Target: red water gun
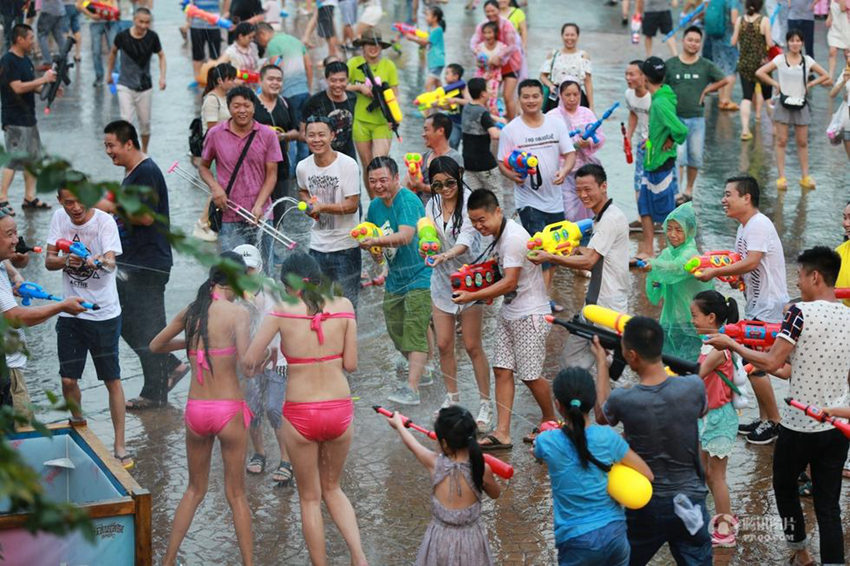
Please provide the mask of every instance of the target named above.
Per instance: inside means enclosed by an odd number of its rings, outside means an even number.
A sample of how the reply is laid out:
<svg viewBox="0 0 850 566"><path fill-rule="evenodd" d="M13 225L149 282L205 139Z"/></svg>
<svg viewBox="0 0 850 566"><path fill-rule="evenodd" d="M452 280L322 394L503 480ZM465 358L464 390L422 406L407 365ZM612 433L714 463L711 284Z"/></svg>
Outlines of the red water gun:
<svg viewBox="0 0 850 566"><path fill-rule="evenodd" d="M489 454L485 453L483 455L485 463L489 465L493 473L505 479L512 479L514 471L512 466ZM437 440L436 433L428 430L416 424L410 419L399 413L403 421L406 428L410 428L426 435L433 440ZM392 412L378 405L372 407L377 413L389 418L393 416Z"/></svg>
<svg viewBox="0 0 850 566"><path fill-rule="evenodd" d="M237 73L236 78L241 80L246 83L260 83L260 76L258 72L251 71L245 70L238 70Z"/></svg>
<svg viewBox="0 0 850 566"><path fill-rule="evenodd" d="M84 0L82 4L83 9L97 16L102 20L109 21L118 21L120 18L120 9L116 6L93 0Z"/></svg>
<svg viewBox="0 0 850 566"><path fill-rule="evenodd" d="M630 141L627 135L625 124L621 121L621 130L623 137L623 149L625 156L627 164L632 164L634 160Z"/></svg>
<svg viewBox="0 0 850 566"><path fill-rule="evenodd" d="M717 268L733 264L742 260L742 256L738 253L727 250L721 250L719 251L710 251L700 256L694 256L683 265L684 269L695 276L699 276L704 268ZM743 280L737 275L727 275L718 277L722 281L726 282L742 291L746 288Z"/></svg>
<svg viewBox="0 0 850 566"><path fill-rule="evenodd" d="M91 253L83 243L78 241L74 242L66 239L58 239L55 243L56 248L66 254L76 255L85 262L89 257L93 257ZM102 266L102 261L93 258L94 265L98 268Z"/></svg>
<svg viewBox="0 0 850 566"><path fill-rule="evenodd" d="M769 323L753 320L742 320L732 324L727 324L721 327L719 332L728 336L738 343L757 350L767 350L772 346L781 328L781 323Z"/></svg>
<svg viewBox="0 0 850 566"><path fill-rule="evenodd" d="M823 411L816 407L802 403L790 397L787 397L783 400L790 406L802 411L808 416L817 421L827 423L832 425L848 438L850 438L850 425L846 422L837 420L835 417L825 414Z"/></svg>
<svg viewBox="0 0 850 566"><path fill-rule="evenodd" d="M835 291L836 298L841 299L850 299L850 288L836 288Z"/></svg>
<svg viewBox="0 0 850 566"><path fill-rule="evenodd" d="M189 3L187 0L184 6L185 15L191 18L198 18L212 25L219 27L223 29L230 30L234 25L230 19L225 18L218 14L211 13L201 9L194 5Z"/></svg>
<svg viewBox="0 0 850 566"><path fill-rule="evenodd" d="M465 264L457 271L450 275L450 281L453 290L474 292L490 286L501 279L497 261L493 259L481 263L471 265ZM492 299L487 302L487 304L492 304Z"/></svg>

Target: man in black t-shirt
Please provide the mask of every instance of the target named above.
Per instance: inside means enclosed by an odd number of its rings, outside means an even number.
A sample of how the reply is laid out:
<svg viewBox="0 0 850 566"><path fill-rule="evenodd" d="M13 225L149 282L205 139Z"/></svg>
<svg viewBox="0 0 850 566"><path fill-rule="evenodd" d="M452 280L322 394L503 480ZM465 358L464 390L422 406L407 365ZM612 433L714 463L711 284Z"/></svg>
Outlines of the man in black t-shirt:
<svg viewBox="0 0 850 566"><path fill-rule="evenodd" d="M25 154L32 159L38 159L41 154L41 144L35 114L35 92L41 92L43 85L56 81L56 73L51 69L36 80L33 63L27 56L32 50L35 43L35 35L31 27L25 24L18 24L9 30L12 46L0 59L0 112L5 138L5 148L7 152ZM46 203L42 203L36 196L36 178L24 170L24 162L10 161L3 170L0 192L0 207L9 207L8 192L16 170L24 171L25 191L24 208L51 208Z"/></svg>
<svg viewBox="0 0 850 566"><path fill-rule="evenodd" d="M311 116L320 116L330 118L335 136L332 143L332 149L343 153L356 160L356 151L352 136L353 117L356 98L355 94L346 90L348 82L348 66L341 62L335 61L326 65L324 73L328 86L326 90L313 95L306 101L302 111L300 128L302 139L305 135L306 120Z"/></svg>
<svg viewBox="0 0 850 566"><path fill-rule="evenodd" d="M467 85L472 100L463 107L461 121L465 174L464 178L472 191L481 188L494 190L502 184L496 160L491 151L491 141L499 139L499 128L488 109L488 100L489 96L486 86L486 81L482 78L472 78Z"/></svg>
<svg viewBox="0 0 850 566"><path fill-rule="evenodd" d="M142 186L151 188L151 196L142 202L163 219L164 223L150 215L141 215L121 218L116 215L123 252L119 266L122 276L117 279L117 288L123 315L121 335L139 357L144 375L144 384L139 397L126 402L127 409L138 410L163 406L171 389L189 370L189 366L172 354L152 354L149 349L149 343L166 324L164 294L173 262L171 248L165 234L168 228L169 206L167 187L161 171L151 158L142 153L135 127L124 119L108 123L104 130L104 144L107 154L116 166L124 167L125 175L122 186ZM115 215L117 211L116 204L105 198L97 207Z"/></svg>

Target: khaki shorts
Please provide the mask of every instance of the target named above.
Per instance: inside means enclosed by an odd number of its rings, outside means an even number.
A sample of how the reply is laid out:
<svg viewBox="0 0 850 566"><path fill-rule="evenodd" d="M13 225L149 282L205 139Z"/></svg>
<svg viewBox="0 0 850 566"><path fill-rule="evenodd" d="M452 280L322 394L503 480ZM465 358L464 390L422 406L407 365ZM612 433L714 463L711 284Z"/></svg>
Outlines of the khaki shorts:
<svg viewBox="0 0 850 566"><path fill-rule="evenodd" d="M542 377L546 351L546 340L550 331L550 326L542 314L528 316L514 320L508 320L499 315L497 323L496 352L492 362L492 367L506 369L514 372L516 377L523 381L533 381Z"/></svg>
<svg viewBox="0 0 850 566"><path fill-rule="evenodd" d="M19 126L9 125L4 128L5 148L8 153L15 154L34 160L40 159L42 152L40 138L37 126ZM23 160L11 160L5 166L5 168L14 170L23 171L25 164Z"/></svg>
<svg viewBox="0 0 850 566"><path fill-rule="evenodd" d="M427 331L432 311L430 289L413 289L402 295L397 295L390 293L385 293L383 303L383 310L388 333L396 349L402 353L417 352L428 352Z"/></svg>
<svg viewBox="0 0 850 566"><path fill-rule="evenodd" d="M387 122L377 124L355 120L353 124L352 133L353 142L366 142L378 139L392 139L393 134Z"/></svg>
<svg viewBox="0 0 850 566"><path fill-rule="evenodd" d="M11 383L10 389L12 397L13 408L19 413L25 414L29 417L33 416L30 408L31 400L28 393L24 376L23 370L19 368L9 368L9 375Z"/></svg>

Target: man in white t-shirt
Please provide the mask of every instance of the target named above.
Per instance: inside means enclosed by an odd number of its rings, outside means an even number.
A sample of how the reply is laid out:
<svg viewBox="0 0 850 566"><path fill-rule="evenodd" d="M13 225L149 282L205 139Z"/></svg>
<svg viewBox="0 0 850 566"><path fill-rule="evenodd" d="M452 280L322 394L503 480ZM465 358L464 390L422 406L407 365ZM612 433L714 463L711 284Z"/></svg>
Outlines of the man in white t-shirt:
<svg viewBox="0 0 850 566"><path fill-rule="evenodd" d="M651 102L651 95L646 86L646 79L642 69L643 60L634 60L627 65L625 73L626 82L628 87L625 92L626 107L629 113L626 137L631 143L635 167L634 178L634 186L636 199L638 198L643 176L643 164L645 157L645 144L648 137L648 121ZM640 221L636 221L636 227L640 227Z"/></svg>
<svg viewBox="0 0 850 566"><path fill-rule="evenodd" d="M578 249L572 256L562 256L540 251L529 252L529 260L537 265L544 262L577 270L590 270L591 278L587 290L585 304L595 304L620 312L627 312L627 301L630 284L628 268L629 260L628 223L624 214L607 195L607 175L601 165L585 164L576 173L576 192L585 207L594 212L593 234L587 246ZM565 345L561 360L562 367L577 366L589 369L594 366L595 360L588 340L571 335Z"/></svg>
<svg viewBox="0 0 850 566"><path fill-rule="evenodd" d="M65 313L75 315L87 310L80 304L83 300L75 296L59 302L49 301L44 304L22 307L18 305L12 290L22 283L23 279L10 261L17 256L16 247L19 239L14 218L8 215L5 209L0 209L0 310L7 322L17 325L33 326L44 322L58 313ZM15 411L27 415L31 414L29 407L30 401L23 372L26 367L27 357L24 352L23 334L17 330L9 329L4 340L7 350L5 357L6 365L9 370L11 401Z"/></svg>
<svg viewBox="0 0 850 566"><path fill-rule="evenodd" d="M760 193L758 182L750 175L728 178L721 203L727 216L740 222L736 236L735 251L742 256L742 261L723 267L705 269L698 278L706 282L717 276L741 275L746 287L744 292L746 301L744 311L746 319L777 323L783 320L784 307L788 302L785 259L782 243L773 224L758 208ZM780 416L770 379L764 372L758 371L750 374L750 379L759 407L759 418L751 423L739 425L739 432L745 435L748 442L756 444L766 444L775 440L779 430Z"/></svg>
<svg viewBox="0 0 850 566"><path fill-rule="evenodd" d="M542 114L543 96L542 85L537 79L526 79L519 84L518 91L522 114L511 121L502 131L499 138L498 165L501 173L515 184L515 204L522 225L529 234L534 234L550 224L564 220L564 200L562 188L563 182L575 164L576 154L566 126L562 119ZM515 150L525 151L538 158L538 174L523 178L506 164L505 160ZM550 287L552 275L547 264L543 268L546 287Z"/></svg>
<svg viewBox="0 0 850 566"><path fill-rule="evenodd" d="M315 221L311 229L310 248L309 253L318 262L324 275L340 284L344 294L356 308L359 294L361 266L361 255L357 240L350 237L350 232L358 223L359 214L360 172L356 161L350 157L333 149L334 130L328 117L312 116L306 120L305 134L311 155L297 164L296 173L300 197L308 206L307 212Z"/></svg>
<svg viewBox="0 0 850 566"><path fill-rule="evenodd" d="M87 352L91 354L98 378L107 387L114 432L114 455L125 468L131 468L134 463L124 444L125 399L120 379L118 348L121 326L121 311L115 277L116 256L123 252L116 222L112 216L98 209L85 207L70 190L59 188L58 199L62 207L56 210L50 222L47 240L46 268L51 271L63 270L63 290L66 297L81 297L86 301L98 305L98 309L85 311L75 317L62 313L57 324L59 368L64 398L71 404L72 423L83 421L79 383L85 368ZM75 253L60 253L61 239L82 245L91 253L85 260Z"/></svg>
<svg viewBox="0 0 850 566"><path fill-rule="evenodd" d="M528 387L540 408L542 423L555 418L549 383L542 379L546 340L550 327L545 318L550 310L542 273L540 268L531 264L526 257L529 234L516 222L505 217L493 192L487 189L478 189L471 194L467 203L469 220L481 235L494 237L489 249L498 263L501 278L491 285L478 290L456 290L453 295L453 301L458 304L492 300L500 296L504 297L497 321L496 353L491 361L495 377L495 393L497 413L497 427L479 443L483 450L505 449L511 447L510 421L514 397L514 374ZM534 431L523 440L531 442L535 435Z"/></svg>

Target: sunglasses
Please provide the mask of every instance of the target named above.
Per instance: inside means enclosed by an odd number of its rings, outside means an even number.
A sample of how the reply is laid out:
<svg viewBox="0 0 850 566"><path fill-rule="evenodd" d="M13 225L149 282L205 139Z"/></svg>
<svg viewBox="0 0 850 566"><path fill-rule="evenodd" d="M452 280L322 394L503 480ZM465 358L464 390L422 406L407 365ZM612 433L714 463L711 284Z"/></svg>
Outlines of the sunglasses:
<svg viewBox="0 0 850 566"><path fill-rule="evenodd" d="M434 192L442 192L444 189L449 190L455 189L459 186L457 180L449 178L444 182L436 181L431 183L431 190Z"/></svg>

